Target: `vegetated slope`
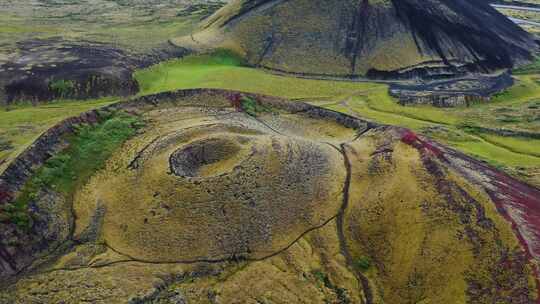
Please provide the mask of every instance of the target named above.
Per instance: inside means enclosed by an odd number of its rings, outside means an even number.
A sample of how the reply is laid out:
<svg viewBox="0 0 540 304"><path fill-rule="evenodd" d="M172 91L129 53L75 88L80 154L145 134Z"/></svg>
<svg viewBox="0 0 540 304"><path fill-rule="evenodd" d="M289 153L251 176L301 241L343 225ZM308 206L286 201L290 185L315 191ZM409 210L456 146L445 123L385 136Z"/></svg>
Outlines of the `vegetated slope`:
<svg viewBox="0 0 540 304"><path fill-rule="evenodd" d="M204 21L198 34L174 40L179 45L200 48L221 46L232 49L245 55L250 64L293 73L320 75L363 76L375 78L444 77L474 71L486 72L504 68L509 68L531 59L531 53L538 48L531 36L483 1L449 0L363 0L359 1L295 0L237 0L229 4Z"/></svg>
<svg viewBox="0 0 540 304"><path fill-rule="evenodd" d="M26 203L27 209L19 209L15 219L25 212L29 219L22 228L5 219L1 224L0 279L12 278L0 286L0 303L64 302L121 303L396 303L536 303L538 289L535 265L540 253L537 239L540 192L480 163L401 128L381 126L332 111L270 97L228 91L196 89L143 97L80 116L96 126L73 131L66 125L41 139L17 164L46 162L44 168L2 176L6 196ZM90 167L77 162L84 154L95 166L108 156L104 165L94 167L94 174L88 175ZM109 145L97 157L90 152L102 140ZM20 187L26 175L30 183ZM108 140L110 134L116 135L114 143ZM132 114L118 114L120 109ZM72 136L62 137L62 130Z"/></svg>

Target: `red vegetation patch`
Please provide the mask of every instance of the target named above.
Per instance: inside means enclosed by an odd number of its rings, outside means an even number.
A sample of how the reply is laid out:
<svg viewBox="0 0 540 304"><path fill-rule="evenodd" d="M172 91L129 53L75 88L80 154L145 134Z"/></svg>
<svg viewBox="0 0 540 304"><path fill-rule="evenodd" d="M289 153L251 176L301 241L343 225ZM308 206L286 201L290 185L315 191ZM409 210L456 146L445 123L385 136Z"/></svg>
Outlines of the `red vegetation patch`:
<svg viewBox="0 0 540 304"><path fill-rule="evenodd" d="M238 111L242 111L242 98L243 98L242 94L238 93L232 93L234 94L229 94L227 97L229 100L232 106Z"/></svg>
<svg viewBox="0 0 540 304"><path fill-rule="evenodd" d="M403 142L406 144L411 145L420 141L420 140L416 134L410 130L406 130L402 135L401 140Z"/></svg>
<svg viewBox="0 0 540 304"><path fill-rule="evenodd" d="M511 225L529 260L535 261L533 271L535 275L538 288L538 303L540 303L540 274L536 265L540 258L540 190L532 186L522 182L473 158L455 150L442 147L447 155L453 158L461 160L457 163L450 162L453 168L468 177L468 179L483 187L494 203L498 211ZM464 162L467 166L462 166Z"/></svg>
<svg viewBox="0 0 540 304"><path fill-rule="evenodd" d="M492 184L496 185L496 191L488 190L488 193L495 203L502 216L510 222L518 239L524 248L529 259L538 261L540 257L540 191L530 186L520 182L505 174L492 169ZM537 266L532 268L536 279L538 291L538 303L540 303L540 278ZM509 211L514 213L510 215Z"/></svg>
<svg viewBox="0 0 540 304"><path fill-rule="evenodd" d="M505 174L498 172L494 172L496 177L494 181L497 186L497 193L492 193L493 199L506 208L519 211L520 220L519 222L524 229L528 231L528 235L533 237L528 242L522 241L529 246L532 255L540 258L540 191L529 186L519 182Z"/></svg>
<svg viewBox="0 0 540 304"><path fill-rule="evenodd" d="M2 204L8 202L12 200L12 197L9 191L5 185L0 185L0 204Z"/></svg>
<svg viewBox="0 0 540 304"><path fill-rule="evenodd" d="M426 141L423 142L423 147L434 155L439 158L444 158L444 154L440 149L435 146L430 142Z"/></svg>
<svg viewBox="0 0 540 304"><path fill-rule="evenodd" d="M410 130L405 130L401 136L401 141L418 149L424 152L428 152L433 155L440 159L444 159L444 153L437 147L430 142L426 140L422 140L418 135Z"/></svg>

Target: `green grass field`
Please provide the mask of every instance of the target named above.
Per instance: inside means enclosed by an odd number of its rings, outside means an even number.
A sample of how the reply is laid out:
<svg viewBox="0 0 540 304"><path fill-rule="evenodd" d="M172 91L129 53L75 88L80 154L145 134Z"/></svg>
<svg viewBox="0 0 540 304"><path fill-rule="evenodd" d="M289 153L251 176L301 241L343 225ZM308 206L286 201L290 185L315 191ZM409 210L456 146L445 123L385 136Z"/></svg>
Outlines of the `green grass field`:
<svg viewBox="0 0 540 304"><path fill-rule="evenodd" d="M317 80L312 80L274 75L260 70L243 66L240 58L224 51L220 51L212 55L192 56L181 59L164 62L136 73L136 78L141 85L140 95L146 95L160 92L192 88L215 88L236 90L284 97L292 99L307 99L311 98L337 100L341 97L350 95L358 91L364 92L371 89L386 91L386 86L377 84L344 82Z"/></svg>
<svg viewBox="0 0 540 304"><path fill-rule="evenodd" d="M428 136L518 175L529 182L540 185L540 177L532 172L540 172L540 140L531 138L502 136L492 132L483 133L472 127L540 133L540 84L535 74L519 75L517 84L488 103L458 108L437 108L429 106L401 106L388 94L386 85L372 83L313 80L270 74L264 71L243 66L241 59L229 53L221 51L211 55L190 56L183 59L168 61L137 72L136 77L141 86L141 95L192 88L220 88L278 96L310 103L382 123L406 127ZM35 107L23 106L0 113L0 139L11 144L12 148L0 153L0 161L12 158L46 129L63 118L116 101L114 98L81 102L61 102Z"/></svg>

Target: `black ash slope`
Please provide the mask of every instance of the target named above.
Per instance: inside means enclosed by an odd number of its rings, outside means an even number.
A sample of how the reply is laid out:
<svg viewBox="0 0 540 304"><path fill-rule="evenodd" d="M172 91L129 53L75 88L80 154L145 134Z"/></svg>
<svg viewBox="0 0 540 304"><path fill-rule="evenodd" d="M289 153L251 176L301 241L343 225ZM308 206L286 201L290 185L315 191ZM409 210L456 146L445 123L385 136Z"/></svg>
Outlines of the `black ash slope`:
<svg viewBox="0 0 540 304"><path fill-rule="evenodd" d="M510 68L521 63L532 59L533 52L537 50L538 45L533 42L530 35L483 0L470 1L466 0L426 0L422 1L412 0L391 0L396 9L397 16L401 22L407 25L415 36L420 39L448 65L450 65L449 58L453 57L453 50L448 47L445 37L451 41L459 41L469 54L474 57L478 68L482 71L488 71L498 68Z"/></svg>
<svg viewBox="0 0 540 304"><path fill-rule="evenodd" d="M247 54L247 61L253 65L279 71L310 76L366 77L379 79L448 78L473 73L488 73L521 65L530 61L540 47L532 36L492 7L487 0L331 0L313 0L308 2L301 0L235 0L204 22L200 30L207 33L191 37L203 47L226 47L232 45Z"/></svg>

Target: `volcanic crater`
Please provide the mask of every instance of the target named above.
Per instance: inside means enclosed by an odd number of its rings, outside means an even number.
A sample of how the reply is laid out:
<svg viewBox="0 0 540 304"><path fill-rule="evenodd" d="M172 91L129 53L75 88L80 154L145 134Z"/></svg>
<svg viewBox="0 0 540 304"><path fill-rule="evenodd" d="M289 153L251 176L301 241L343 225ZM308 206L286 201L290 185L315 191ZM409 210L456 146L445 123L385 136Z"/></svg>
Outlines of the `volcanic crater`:
<svg viewBox="0 0 540 304"><path fill-rule="evenodd" d="M96 303L116 303L179 299L198 304L211 291L215 303L247 302L269 297L265 292L269 289L279 293L281 302L311 301L317 303L330 299L362 303L400 303L422 298L435 302L460 302L481 303L504 301L511 303L534 303L538 293L536 262L539 256L536 226L529 225L531 219L540 215L530 204L538 204L538 190L502 174L457 152L404 129L380 125L305 104L263 96L216 90L191 90L145 97L113 105L99 111L124 111L145 120L145 126L108 159L106 165L78 187L72 197L66 197L49 187L39 190L32 212L36 220L29 230L16 230L11 224L1 223L3 231L16 231L10 244L2 243L2 278L6 287L0 299L17 303L31 303L37 292L43 301L74 303L83 298ZM238 97L260 104L261 112L247 112L233 102ZM529 193L529 201L525 202L515 189ZM320 277L328 283L320 286ZM42 148L34 153L48 153ZM419 278L411 285L411 277Z"/></svg>

